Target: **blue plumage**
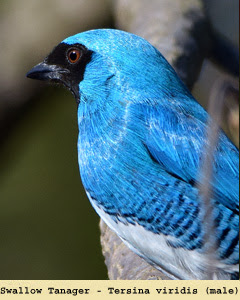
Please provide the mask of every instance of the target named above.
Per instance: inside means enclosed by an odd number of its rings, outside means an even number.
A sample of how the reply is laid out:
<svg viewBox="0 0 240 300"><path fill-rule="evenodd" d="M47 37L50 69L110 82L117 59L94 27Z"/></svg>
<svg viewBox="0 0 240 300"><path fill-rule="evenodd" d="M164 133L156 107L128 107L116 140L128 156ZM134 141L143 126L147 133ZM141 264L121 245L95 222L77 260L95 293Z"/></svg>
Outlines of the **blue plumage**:
<svg viewBox="0 0 240 300"><path fill-rule="evenodd" d="M111 228L138 254L154 265L176 278L185 279L204 279L209 262L205 256L204 231L202 224L201 199L196 185L200 183L199 169L206 143L206 123L209 116L193 97L178 77L173 69L158 51L144 39L122 31L108 29L87 31L65 39L43 62L28 73L28 77L62 82L72 91L79 102L78 109L78 121L79 129L78 150L79 164L82 181L91 202L98 213ZM215 277L219 279L229 279L238 272L239 247L238 240L238 210L239 202L238 177L238 151L222 131L214 157L213 168L214 178L212 183L213 191L214 217L216 224L217 257ZM76 56L79 50L80 56L75 62Z"/></svg>

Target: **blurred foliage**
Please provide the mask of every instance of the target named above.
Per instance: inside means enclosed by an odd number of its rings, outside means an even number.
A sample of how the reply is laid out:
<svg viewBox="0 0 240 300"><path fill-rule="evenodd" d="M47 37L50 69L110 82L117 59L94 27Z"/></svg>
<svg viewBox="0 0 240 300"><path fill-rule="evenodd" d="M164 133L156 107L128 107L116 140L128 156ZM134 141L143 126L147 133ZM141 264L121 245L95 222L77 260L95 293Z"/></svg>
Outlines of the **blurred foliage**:
<svg viewBox="0 0 240 300"><path fill-rule="evenodd" d="M99 241L98 217L92 208L86 196L81 183L78 169L76 144L77 138L76 104L70 93L62 89L55 90L49 87L35 99L19 121L17 126L1 149L0 193L1 197L0 206L0 230L1 244L0 251L1 279L106 279L107 277Z"/></svg>

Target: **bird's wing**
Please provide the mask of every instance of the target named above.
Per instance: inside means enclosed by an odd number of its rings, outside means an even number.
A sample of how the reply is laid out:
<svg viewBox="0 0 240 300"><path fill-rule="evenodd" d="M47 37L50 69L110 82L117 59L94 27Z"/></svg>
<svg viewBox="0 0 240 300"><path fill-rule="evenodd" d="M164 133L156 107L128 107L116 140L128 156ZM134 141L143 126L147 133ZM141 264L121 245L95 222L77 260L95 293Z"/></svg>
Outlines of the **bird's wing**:
<svg viewBox="0 0 240 300"><path fill-rule="evenodd" d="M206 124L207 114L197 102L193 102L191 107L185 108L180 105L173 105L169 101L168 106L160 104L148 106L148 109L144 108L148 129L145 144L152 158L160 164L165 171L178 178L189 183L195 184L200 182L199 168L202 160L206 142ZM238 186L239 174L238 170L239 162L238 150L230 141L221 130L217 147L214 155L213 172L213 178L212 183L214 195L214 199L225 206L234 211L238 211L239 205L239 190Z"/></svg>

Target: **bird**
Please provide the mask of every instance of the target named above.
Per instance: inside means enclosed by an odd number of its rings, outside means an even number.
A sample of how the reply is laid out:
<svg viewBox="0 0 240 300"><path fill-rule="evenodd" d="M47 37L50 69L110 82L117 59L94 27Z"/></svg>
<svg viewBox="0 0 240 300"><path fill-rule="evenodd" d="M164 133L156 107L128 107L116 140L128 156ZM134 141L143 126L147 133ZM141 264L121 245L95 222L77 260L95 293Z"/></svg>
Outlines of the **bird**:
<svg viewBox="0 0 240 300"><path fill-rule="evenodd" d="M199 171L207 142L206 133L209 114L196 100L161 53L152 45L140 36L117 29L95 29L73 35L60 42L44 60L32 68L26 75L29 78L47 81L63 85L72 92L76 100L79 135L77 145L80 176L87 195L94 209L103 220L122 240L131 250L174 280L206 279L210 264L207 253L207 246L204 240L207 228L203 223L202 198L199 188L203 178L199 175ZM239 153L237 148L221 129L212 162L213 178L211 182L211 201L213 208L212 215L215 226L216 258L214 269L214 279L236 279L239 275L239 190L238 186L239 174Z"/></svg>

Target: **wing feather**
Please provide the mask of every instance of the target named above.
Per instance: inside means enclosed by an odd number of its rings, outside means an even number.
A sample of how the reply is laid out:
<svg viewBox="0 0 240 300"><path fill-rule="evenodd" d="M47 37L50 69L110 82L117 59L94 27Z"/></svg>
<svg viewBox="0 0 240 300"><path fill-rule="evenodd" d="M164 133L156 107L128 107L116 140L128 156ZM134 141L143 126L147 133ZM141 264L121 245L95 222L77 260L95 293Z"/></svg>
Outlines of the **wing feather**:
<svg viewBox="0 0 240 300"><path fill-rule="evenodd" d="M178 177L182 180L192 184L201 183L201 179L200 168L207 140L206 137L206 131L207 127L206 123L208 115L202 107L195 101L189 109L179 105L172 105L170 101L168 107L160 104L148 108L148 114L146 118L149 128L145 143L149 151L153 157L166 171L174 176ZM213 177L212 182L214 197L213 199L234 211L238 211L239 205L239 168L239 154L238 150L225 135L223 131L220 131L219 140L215 152L213 164ZM198 116L194 111L198 110Z"/></svg>

